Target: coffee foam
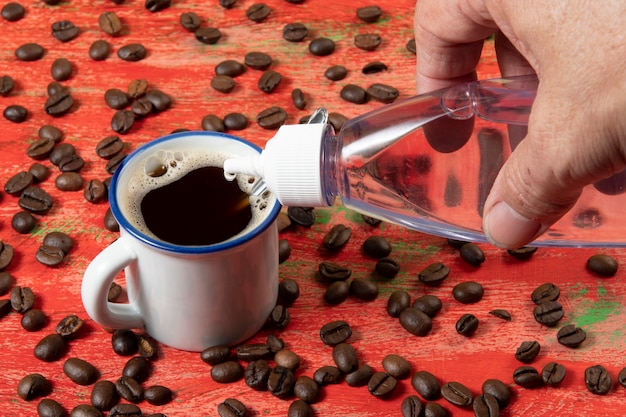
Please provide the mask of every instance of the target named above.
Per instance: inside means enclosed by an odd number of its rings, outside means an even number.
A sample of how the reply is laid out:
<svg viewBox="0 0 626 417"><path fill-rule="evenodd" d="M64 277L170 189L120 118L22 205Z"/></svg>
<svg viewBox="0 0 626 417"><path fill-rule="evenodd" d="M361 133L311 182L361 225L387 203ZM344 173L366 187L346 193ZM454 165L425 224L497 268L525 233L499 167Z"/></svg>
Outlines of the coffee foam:
<svg viewBox="0 0 626 417"><path fill-rule="evenodd" d="M127 182L126 191L118 194L118 200L122 213L131 224L142 233L160 241L148 228L141 213L141 203L143 199L150 191L174 182L195 169L211 166L223 168L223 164L226 159L235 157L234 155L201 149L186 149L182 151L164 149L160 149L153 152L147 152L133 169ZM249 201L252 211L252 218L247 227L238 234L227 240L231 240L246 234L262 223L269 213L269 208L272 203L273 197L269 191L265 191L258 195L250 195L260 180L252 176L237 174L236 179L239 188L249 196ZM161 162L166 169L164 174L157 176L150 176L145 171L152 171L157 160Z"/></svg>

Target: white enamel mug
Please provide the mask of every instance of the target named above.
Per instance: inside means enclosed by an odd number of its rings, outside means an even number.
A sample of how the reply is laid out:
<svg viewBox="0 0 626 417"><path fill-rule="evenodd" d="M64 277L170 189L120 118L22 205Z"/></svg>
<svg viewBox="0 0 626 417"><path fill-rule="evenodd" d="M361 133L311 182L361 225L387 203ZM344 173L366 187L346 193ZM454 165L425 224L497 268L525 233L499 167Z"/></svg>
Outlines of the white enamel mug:
<svg viewBox="0 0 626 417"><path fill-rule="evenodd" d="M213 132L182 132L159 138L137 149L125 159L112 178L109 195L111 210L120 227L120 237L96 256L85 271L82 284L82 300L87 313L98 324L111 329L143 329L157 341L182 350L199 351L214 345L234 345L249 338L262 328L275 305L278 291L278 232L275 220L281 208L280 203L270 195L263 219L251 229L226 241L206 246L180 246L167 243L143 233L129 221L119 202L126 192L130 176L148 155L160 149L187 151L195 149L216 150L221 154L239 156L253 155L262 151L258 147L237 137ZM123 270L129 303L114 303L107 300L109 286Z"/></svg>

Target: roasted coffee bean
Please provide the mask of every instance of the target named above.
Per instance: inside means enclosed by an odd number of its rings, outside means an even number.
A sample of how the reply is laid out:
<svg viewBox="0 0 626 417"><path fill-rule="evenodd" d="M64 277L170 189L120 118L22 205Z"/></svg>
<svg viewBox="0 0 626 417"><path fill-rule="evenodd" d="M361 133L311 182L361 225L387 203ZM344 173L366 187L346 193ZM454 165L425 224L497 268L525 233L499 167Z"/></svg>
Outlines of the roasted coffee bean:
<svg viewBox="0 0 626 417"><path fill-rule="evenodd" d="M432 328L432 319L423 312L412 307L408 307L400 313L399 320L402 327L410 333L419 336L426 336Z"/></svg>
<svg viewBox="0 0 626 417"><path fill-rule="evenodd" d="M397 385L397 379L390 375L384 372L375 372L372 376L368 382L368 391L373 395L377 397L384 397L389 395L393 392Z"/></svg>
<svg viewBox="0 0 626 417"><path fill-rule="evenodd" d="M475 333L477 329L479 324L479 320L475 315L467 313L462 315L457 321L455 326L457 333L466 337L471 337Z"/></svg>
<svg viewBox="0 0 626 417"><path fill-rule="evenodd" d="M364 22L369 23L373 23L377 21L382 16L382 11L380 7L375 5L373 6L366 6L357 8L356 13L357 18Z"/></svg>
<svg viewBox="0 0 626 417"><path fill-rule="evenodd" d="M145 58L147 54L147 50L142 44L138 43L131 43L118 48L117 54L119 58L125 61L132 62L136 62L141 60Z"/></svg>
<svg viewBox="0 0 626 417"><path fill-rule="evenodd" d="M624 368L622 368L618 374L618 382L621 386L626 388L626 367Z"/></svg>
<svg viewBox="0 0 626 417"><path fill-rule="evenodd" d="M241 75L246 72L246 66L240 62L232 59L228 59L221 62L215 67L215 71L216 75L225 75L233 78Z"/></svg>
<svg viewBox="0 0 626 417"><path fill-rule="evenodd" d="M391 258L386 257L378 260L375 266L375 271L382 277L387 279L391 279L395 277L400 271L400 267L397 261Z"/></svg>
<svg viewBox="0 0 626 417"><path fill-rule="evenodd" d="M338 367L326 365L319 368L314 372L313 379L321 386L332 384L337 384L341 382L342 376L342 372Z"/></svg>
<svg viewBox="0 0 626 417"><path fill-rule="evenodd" d="M38 131L39 138L43 139L47 139L57 143L61 141L63 137L63 132L55 126L49 125L42 125Z"/></svg>
<svg viewBox="0 0 626 417"><path fill-rule="evenodd" d="M64 254L68 254L71 250L74 244L73 240L70 236L63 232L57 231L46 233L43 242L44 245L53 247L58 248L62 250Z"/></svg>
<svg viewBox="0 0 626 417"><path fill-rule="evenodd" d="M348 227L343 224L336 224L324 235L322 243L325 248L332 252L336 252L343 248L348 242L350 238L352 233L352 228Z"/></svg>
<svg viewBox="0 0 626 417"><path fill-rule="evenodd" d="M118 329L113 332L111 340L113 351L117 354L121 356L127 356L134 355L138 350L138 341L137 336L132 330L124 329Z"/></svg>
<svg viewBox="0 0 626 417"><path fill-rule="evenodd" d="M158 406L163 405L169 403L172 399L173 395L171 390L165 386L159 385L153 385L148 387L144 390L143 397L149 404Z"/></svg>
<svg viewBox="0 0 626 417"><path fill-rule="evenodd" d="M279 263L282 263L286 261L289 257L291 253L291 246L288 240L286 239L280 239L279 242Z"/></svg>
<svg viewBox="0 0 626 417"><path fill-rule="evenodd" d="M410 306L410 296L408 292L404 290L397 290L392 293L389 297L387 303L387 312L390 317L398 318L401 312L406 308Z"/></svg>
<svg viewBox="0 0 626 417"><path fill-rule="evenodd" d="M84 196L86 201L96 204L107 200L108 192L107 188L102 181L95 179L91 179L87 184L84 189Z"/></svg>
<svg viewBox="0 0 626 417"><path fill-rule="evenodd" d="M306 98L304 94L301 89L297 88L296 88L292 90L291 96L292 102L297 109L302 110L306 108L307 102Z"/></svg>
<svg viewBox="0 0 626 417"><path fill-rule="evenodd" d="M69 91L67 90L63 90L50 96L46 101L44 105L44 109L46 113L54 117L59 117L69 112L74 104L74 101Z"/></svg>
<svg viewBox="0 0 626 417"><path fill-rule="evenodd" d="M244 64L249 67L255 69L259 70L264 71L272 64L272 57L265 53L252 51L254 52L249 52L245 55L244 60Z"/></svg>
<svg viewBox="0 0 626 417"><path fill-rule="evenodd" d="M409 52L415 55L416 53L416 42L415 38L411 38L406 42L405 47Z"/></svg>
<svg viewBox="0 0 626 417"><path fill-rule="evenodd" d="M107 163L105 167L106 171L110 174L113 175L122 162L127 156L127 154L123 153L119 153L110 159Z"/></svg>
<svg viewBox="0 0 626 417"><path fill-rule="evenodd" d="M217 28L213 27L199 27L194 33L195 38L202 43L211 45L218 42L222 35L221 31Z"/></svg>
<svg viewBox="0 0 626 417"><path fill-rule="evenodd" d="M51 25L52 35L58 40L62 42L67 42L73 39L77 36L79 32L79 28L72 22L68 20L63 20L55 22Z"/></svg>
<svg viewBox="0 0 626 417"><path fill-rule="evenodd" d="M340 132L342 127L344 123L348 121L347 117L339 113L335 112L330 112L328 116L328 121L331 125L336 133ZM376 225L380 223L380 221L373 221ZM371 222L368 224L372 224Z"/></svg>
<svg viewBox="0 0 626 417"><path fill-rule="evenodd" d="M244 404L238 400L233 398L228 398L218 405L217 410L220 417L244 417L247 415L248 411Z"/></svg>
<svg viewBox="0 0 626 417"><path fill-rule="evenodd" d="M20 380L17 386L17 393L19 397L26 401L30 401L36 398L48 395L51 391L52 387L50 382L42 375L38 373L33 373L28 375L27 375Z"/></svg>
<svg viewBox="0 0 626 417"><path fill-rule="evenodd" d="M375 61L373 62L367 63L362 69L362 73L365 74L373 74L388 70L388 66L384 63L379 61Z"/></svg>
<svg viewBox="0 0 626 417"><path fill-rule="evenodd" d="M245 129L248 125L248 120L245 115L235 112L233 113L229 113L224 116L224 124L225 128L229 130L233 130L237 131Z"/></svg>
<svg viewBox="0 0 626 417"><path fill-rule="evenodd" d="M310 405L301 399L297 399L290 404L288 408L287 417L310 417L314 415L314 413Z"/></svg>
<svg viewBox="0 0 626 417"><path fill-rule="evenodd" d="M420 396L426 400L431 401L439 399L441 395L441 388L439 382L435 376L431 373L427 371L419 371L412 375L411 384L415 390Z"/></svg>
<svg viewBox="0 0 626 417"><path fill-rule="evenodd" d="M359 86L354 84L347 84L343 86L340 92L340 97L345 100L352 103L357 104L365 104L368 100L368 96L366 90Z"/></svg>
<svg viewBox="0 0 626 417"><path fill-rule="evenodd" d="M312 378L308 376L303 375L298 377L295 382L293 390L296 397L303 401L310 404L316 402L319 396L319 385Z"/></svg>
<svg viewBox="0 0 626 417"><path fill-rule="evenodd" d="M268 345L264 343L246 343L236 346L235 353L237 358L243 361L252 361L256 360L269 358L272 354L270 350Z"/></svg>
<svg viewBox="0 0 626 417"><path fill-rule="evenodd" d="M293 373L290 369L281 366L277 366L271 370L267 383L267 388L270 393L279 398L286 398L293 394L293 391L295 383L295 377Z"/></svg>
<svg viewBox="0 0 626 417"><path fill-rule="evenodd" d="M452 294L455 300L461 303L466 304L473 304L478 302L482 299L484 292L483 286L476 282L472 281L467 281L458 284L453 287Z"/></svg>
<svg viewBox="0 0 626 417"><path fill-rule="evenodd" d="M122 31L122 23L120 19L115 12L110 11L100 14L98 21L100 29L105 33L111 36L119 36Z"/></svg>
<svg viewBox="0 0 626 417"><path fill-rule="evenodd" d="M151 12L157 12L165 9L170 7L171 5L171 0L145 0L144 5L145 9L146 9Z"/></svg>
<svg viewBox="0 0 626 417"><path fill-rule="evenodd" d="M382 236L377 235L375 236L370 236L363 241L362 248L363 252L368 256L374 258L383 258L389 256L392 250L390 243Z"/></svg>
<svg viewBox="0 0 626 417"><path fill-rule="evenodd" d="M500 414L500 410L499 405L497 399L493 396L489 394L483 394L478 396L474 399L473 404L474 415L477 417L498 417Z"/></svg>
<svg viewBox="0 0 626 417"><path fill-rule="evenodd" d="M548 301L538 304L534 309L533 314L536 321L541 324L545 325L549 327L556 325L564 316L564 312L561 304L557 301Z"/></svg>
<svg viewBox="0 0 626 417"><path fill-rule="evenodd" d="M125 108L130 105L130 99L128 95L123 91L119 89L115 88L110 88L105 91L104 98L106 104L111 108L116 110L120 110Z"/></svg>
<svg viewBox="0 0 626 417"><path fill-rule="evenodd" d="M520 248L507 250L507 253L517 259L521 260L525 260L530 259L535 252L537 251L537 247L533 247L525 246Z"/></svg>
<svg viewBox="0 0 626 417"><path fill-rule="evenodd" d="M21 123L25 121L28 117L29 113L27 109L23 106L19 105L8 105L3 112L4 117L9 121L16 123Z"/></svg>
<svg viewBox="0 0 626 417"><path fill-rule="evenodd" d="M11 195L16 196L20 195L23 191L33 183L33 177L31 173L26 171L22 171L12 176L5 184L4 187L4 191Z"/></svg>
<svg viewBox="0 0 626 417"><path fill-rule="evenodd" d="M319 37L314 39L310 42L308 47L309 51L312 55L319 56L327 56L333 53L335 49L335 42L331 39L323 37Z"/></svg>
<svg viewBox="0 0 626 417"><path fill-rule="evenodd" d="M46 336L38 342L34 349L34 355L36 358L46 362L53 362L58 360L65 354L67 347L65 340L58 334L54 333Z"/></svg>
<svg viewBox="0 0 626 417"><path fill-rule="evenodd" d="M348 298L349 294L350 288L349 284L345 281L335 281L330 284L327 288L325 292L323 297L325 302L331 305L337 305L342 303Z"/></svg>
<svg viewBox="0 0 626 417"><path fill-rule="evenodd" d="M333 347L332 356L334 361L336 365L342 372L346 374L350 373L354 371L358 368L359 363L356 352L353 346L349 344L345 343L339 343Z"/></svg>
<svg viewBox="0 0 626 417"><path fill-rule="evenodd" d="M262 391L267 389L267 381L270 375L271 369L267 361L263 359L255 360L249 362L244 372L244 380L246 384L251 388L255 390Z"/></svg>
<svg viewBox="0 0 626 417"><path fill-rule="evenodd" d="M104 415L101 411L90 405L86 404L81 404L74 407L70 412L69 417L104 417ZM116 410L112 410L114 411L109 413L109 417L118 417L122 416L127 417L140 417L140 414L119 414Z"/></svg>
<svg viewBox="0 0 626 417"><path fill-rule="evenodd" d="M201 18L194 12L185 12L180 15L179 22L183 28L190 32L194 32L200 27L201 23Z"/></svg>
<svg viewBox="0 0 626 417"><path fill-rule="evenodd" d="M15 281L14 277L8 272L4 271L0 273L0 295L4 295L9 292L13 285Z"/></svg>
<svg viewBox="0 0 626 417"><path fill-rule="evenodd" d="M112 282L107 293L107 299L109 302L113 302L117 300L122 294L123 290L121 286L118 284L114 282Z"/></svg>
<svg viewBox="0 0 626 417"><path fill-rule="evenodd" d="M482 385L482 390L483 394L489 394L496 398L499 405L500 410L504 409L510 404L511 394L508 386L501 381L497 379L487 379Z"/></svg>
<svg viewBox="0 0 626 417"><path fill-rule="evenodd" d="M511 315L507 310L501 309L494 309L488 313L492 315L506 321L511 321Z"/></svg>
<svg viewBox="0 0 626 417"><path fill-rule="evenodd" d="M524 363L530 363L536 358L540 351L541 347L538 341L523 341L520 345L516 350L515 355L516 359Z"/></svg>
<svg viewBox="0 0 626 417"><path fill-rule="evenodd" d="M357 387L366 386L374 373L374 372L370 365L364 364L354 371L345 375L345 381L347 385L353 387Z"/></svg>
<svg viewBox="0 0 626 417"><path fill-rule="evenodd" d="M33 163L29 168L29 172L33 177L33 183L36 184L40 183L45 180L49 177L50 171L47 167L39 163Z"/></svg>
<svg viewBox="0 0 626 417"><path fill-rule="evenodd" d="M277 353L279 351L285 347L285 344L283 340L273 334L269 334L266 339L266 343L273 354Z"/></svg>
<svg viewBox="0 0 626 417"><path fill-rule="evenodd" d="M278 305L277 304L271 312L268 320L268 324L273 327L281 329L286 327L290 321L290 314L288 308L284 306Z"/></svg>
<svg viewBox="0 0 626 417"><path fill-rule="evenodd" d="M122 370L122 375L133 378L135 380L140 383L144 382L150 375L152 371L152 367L151 363L146 357L137 356L128 360L124 366Z"/></svg>
<svg viewBox="0 0 626 417"><path fill-rule="evenodd" d="M442 303L440 299L434 295L429 294L418 297L413 303L412 307L423 312L428 316L432 318L436 316L440 312L442 308Z"/></svg>
<svg viewBox="0 0 626 417"><path fill-rule="evenodd" d="M282 34L284 40L291 42L301 42L307 37L308 33L308 28L304 24L300 23L288 23L283 27Z"/></svg>
<svg viewBox="0 0 626 417"><path fill-rule="evenodd" d="M24 17L25 13L25 9L21 4L14 2L9 2L4 5L0 13L3 18L9 22L13 22L18 21Z"/></svg>
<svg viewBox="0 0 626 417"><path fill-rule="evenodd" d="M27 43L18 47L15 51L15 55L18 60L26 62L34 61L38 60L42 58L45 52L44 48L40 45L36 43Z"/></svg>
<svg viewBox="0 0 626 417"><path fill-rule="evenodd" d="M543 380L541 376L535 368L531 366L521 366L514 370L513 377L513 381L518 385L525 388L535 388L543 385Z"/></svg>
<svg viewBox="0 0 626 417"><path fill-rule="evenodd" d="M69 79L72 75L73 71L73 67L70 61L65 58L57 58L53 63L51 67L51 75L54 80L59 81L64 81Z"/></svg>
<svg viewBox="0 0 626 417"><path fill-rule="evenodd" d="M111 208L109 207L105 213L104 220L104 227L109 231L114 232L118 232L119 230L119 225L117 221L113 215Z"/></svg>
<svg viewBox="0 0 626 417"><path fill-rule="evenodd" d="M62 319L57 325L55 329L56 333L63 337L65 339L71 339L75 338L82 328L84 321L76 315L70 314Z"/></svg>
<svg viewBox="0 0 626 417"><path fill-rule="evenodd" d="M37 160L45 159L50 155L53 150L55 146L55 142L51 140L46 138L42 138L32 143L27 149L26 154L30 157Z"/></svg>
<svg viewBox="0 0 626 417"><path fill-rule="evenodd" d="M73 172L80 171L84 167L85 161L81 156L75 154L73 155L69 155L64 157L59 161L58 168L63 172Z"/></svg>
<svg viewBox="0 0 626 417"><path fill-rule="evenodd" d="M380 45L382 43L382 39L380 35L371 33L366 33L362 34L355 35L354 41L354 45L358 48L367 51L373 51L377 49Z"/></svg>
<svg viewBox="0 0 626 417"><path fill-rule="evenodd" d="M260 90L265 93L272 93L278 86L282 80L282 75L276 71L270 70L266 70L259 79L257 85Z"/></svg>
<svg viewBox="0 0 626 417"><path fill-rule="evenodd" d="M153 338L146 334L142 334L137 336L138 340L138 354L142 357L149 359L155 359L158 355L158 347L157 343Z"/></svg>
<svg viewBox="0 0 626 417"><path fill-rule="evenodd" d="M531 294L531 300L536 304L540 304L547 301L556 301L560 295L560 291L559 287L552 283L544 283L536 288Z"/></svg>
<svg viewBox="0 0 626 417"><path fill-rule="evenodd" d="M543 368L541 374L543 382L547 385L557 385L561 383L565 377L566 373L566 368L562 365L555 362L548 362Z"/></svg>
<svg viewBox="0 0 626 417"><path fill-rule="evenodd" d="M111 126L112 130L120 134L125 134L129 132L133 126L135 119L135 115L132 111L128 110L117 110L114 114L111 120Z"/></svg>
<svg viewBox="0 0 626 417"><path fill-rule="evenodd" d="M324 71L324 76L328 79L332 81L338 81L343 80L347 75L348 71L345 66L339 65L334 65L332 66L327 68L325 72Z"/></svg>
<svg viewBox="0 0 626 417"><path fill-rule="evenodd" d="M252 21L259 23L263 21L268 17L271 12L271 10L266 4L262 3L256 3L249 6L246 10L246 16Z"/></svg>
<svg viewBox="0 0 626 417"><path fill-rule="evenodd" d="M17 285L12 287L10 291L10 299L13 310L19 313L24 313L33 308L35 301L35 297L34 293L30 287L22 287Z"/></svg>
<svg viewBox="0 0 626 417"><path fill-rule="evenodd" d="M142 413L141 409L137 405L133 404L122 403L116 404L112 406L109 413L109 417L141 417Z"/></svg>
<svg viewBox="0 0 626 417"><path fill-rule="evenodd" d="M143 400L143 388L140 383L133 378L132 377L122 376L115 382L115 386L118 393L120 397L132 403L137 403Z"/></svg>
<svg viewBox="0 0 626 417"><path fill-rule="evenodd" d="M557 340L561 345L574 348L579 346L586 338L586 332L582 329L572 324L562 327L557 333Z"/></svg>
<svg viewBox="0 0 626 417"><path fill-rule="evenodd" d="M145 117L149 115L154 112L154 107L152 103L144 97L142 97L132 102L131 106L131 110L137 118Z"/></svg>
<svg viewBox="0 0 626 417"><path fill-rule="evenodd" d="M296 301L299 296L300 292L299 286L296 280L287 278L281 280L279 284L278 295L278 304L286 306L290 306Z"/></svg>
<svg viewBox="0 0 626 417"><path fill-rule="evenodd" d="M0 96L6 97L10 95L10 94L13 90L14 86L14 81L12 77L8 75L2 75L4 76L0 76Z"/></svg>
<svg viewBox="0 0 626 417"><path fill-rule="evenodd" d="M485 257L484 253L481 248L477 245L473 243L466 243L459 248L459 253L462 260L472 266L477 267L485 261Z"/></svg>
<svg viewBox="0 0 626 417"><path fill-rule="evenodd" d="M217 91L221 92L226 94L231 92L235 87L235 81L231 76L227 75L217 75L212 78L210 83L211 87Z"/></svg>
<svg viewBox="0 0 626 417"><path fill-rule="evenodd" d="M377 284L374 282L364 278L354 278L351 282L349 288L350 294L361 300L366 301L371 301L377 298L379 291Z"/></svg>
<svg viewBox="0 0 626 417"><path fill-rule="evenodd" d="M21 322L21 326L27 331L33 332L41 329L47 324L48 320L47 316L39 309L34 308L27 311L22 315Z"/></svg>
<svg viewBox="0 0 626 417"><path fill-rule="evenodd" d="M405 379L409 377L411 372L411 366L407 360L403 357L399 355L395 354L389 354L384 357L382 361L382 366L386 373L399 380Z"/></svg>
<svg viewBox="0 0 626 417"><path fill-rule="evenodd" d="M37 413L39 417L63 417L67 415L67 412L63 406L58 402L54 400L49 398L45 398L40 401L37 406Z"/></svg>
<svg viewBox="0 0 626 417"><path fill-rule="evenodd" d="M104 40L95 40L90 46L88 53L90 58L95 61L100 61L104 60L109 56L111 48L109 43Z"/></svg>
<svg viewBox="0 0 626 417"><path fill-rule="evenodd" d="M47 89L48 96L52 96L59 93L66 92L68 91L68 88L60 84L60 83L56 81L53 81L48 84Z"/></svg>
<svg viewBox="0 0 626 417"><path fill-rule="evenodd" d="M55 180L55 184L56 188L62 191L77 191L83 189L83 179L81 175L75 172L62 172Z"/></svg>
<svg viewBox="0 0 626 417"><path fill-rule="evenodd" d="M201 359L206 363L211 365L215 365L219 363L224 362L231 359L232 355L231 348L225 345L216 345L204 349L201 353Z"/></svg>
<svg viewBox="0 0 626 417"><path fill-rule="evenodd" d="M445 384L441 387L441 393L442 397L452 404L462 407L468 407L472 405L473 399L473 395L469 389L464 385L459 382L452 381Z"/></svg>
<svg viewBox="0 0 626 417"><path fill-rule="evenodd" d="M608 393L611 389L612 385L612 380L610 375L606 368L601 365L595 365L585 369L585 384L587 388L591 393L599 395L604 395Z"/></svg>
<svg viewBox="0 0 626 417"><path fill-rule="evenodd" d="M256 121L259 126L265 129L276 129L283 125L287 119L288 116L286 112L283 108L276 106L272 106L265 109L258 113L256 117Z"/></svg>
<svg viewBox="0 0 626 417"><path fill-rule="evenodd" d="M201 124L203 130L207 131L224 132L226 128L222 119L215 115L210 114L203 117Z"/></svg>
<svg viewBox="0 0 626 417"><path fill-rule="evenodd" d="M341 320L337 320L328 323L322 326L320 330L320 337L323 343L330 346L334 346L338 344L346 341L352 334L352 329L348 322Z"/></svg>
<svg viewBox="0 0 626 417"><path fill-rule="evenodd" d="M90 363L84 360L77 358L68 358L63 365L63 371L66 376L75 383L79 385L91 385L99 378L100 374L98 370Z"/></svg>
<svg viewBox="0 0 626 417"><path fill-rule="evenodd" d="M611 277L615 275L618 269L618 264L616 260L612 257L608 255L604 254L595 254L588 258L586 265L587 269L592 272L601 277Z"/></svg>
<svg viewBox="0 0 626 417"><path fill-rule="evenodd" d="M388 104L394 102L398 98L399 94L399 90L394 87L390 86L386 84L378 83L374 83L366 89L368 96L379 102Z"/></svg>
<svg viewBox="0 0 626 417"><path fill-rule="evenodd" d="M288 215L292 222L299 225L304 227L308 227L312 226L315 222L315 212L314 208L310 207L306 207L290 206L287 211Z"/></svg>
<svg viewBox="0 0 626 417"><path fill-rule="evenodd" d="M402 401L401 406L402 417L422 417L424 412L424 406L421 400L417 396L413 395L409 395Z"/></svg>
<svg viewBox="0 0 626 417"><path fill-rule="evenodd" d="M55 146L50 155L49 159L52 164L58 167L63 159L70 156L76 155L76 150L75 146L69 143L62 143Z"/></svg>
<svg viewBox="0 0 626 417"><path fill-rule="evenodd" d="M10 244L0 241L0 271L2 271L8 267L12 261L14 256L14 249Z"/></svg>
<svg viewBox="0 0 626 417"><path fill-rule="evenodd" d="M447 266L440 262L435 263L431 264L426 267L418 273L418 277L419 281L428 286L438 286L448 277L450 270Z"/></svg>
<svg viewBox="0 0 626 417"><path fill-rule="evenodd" d="M424 417L446 417L451 416L447 409L435 402L429 402L424 405Z"/></svg>

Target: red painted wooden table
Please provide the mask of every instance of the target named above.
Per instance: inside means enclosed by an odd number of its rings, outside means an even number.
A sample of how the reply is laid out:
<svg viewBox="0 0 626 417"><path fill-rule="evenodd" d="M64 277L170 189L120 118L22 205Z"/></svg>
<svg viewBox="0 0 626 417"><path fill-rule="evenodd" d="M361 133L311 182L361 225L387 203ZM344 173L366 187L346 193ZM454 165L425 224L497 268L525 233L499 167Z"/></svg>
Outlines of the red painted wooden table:
<svg viewBox="0 0 626 417"><path fill-rule="evenodd" d="M371 227L358 214L338 206L317 210L317 221L311 228L293 227L280 235L291 243L291 257L280 266L280 277L297 279L302 294L290 309L291 323L282 331L271 330L303 360L296 374L311 376L318 367L332 364L331 349L318 338L321 325L340 318L349 322L354 332L349 341L355 348L361 362L382 371L381 360L390 352L404 356L415 371L428 370L442 382L460 381L478 395L484 380L497 377L509 385L514 398L502 416L552 416L626 415L626 391L614 381L625 363L625 285L621 269L614 278L601 279L586 270L585 261L598 249L540 249L529 261L519 261L493 246L481 245L487 260L478 268L467 266L445 240L387 224ZM245 10L255 2L241 0L229 11L214 2L173 1L172 7L152 14L140 0L129 0L119 6L107 1L71 0L50 7L41 1L22 1L27 13L20 22L1 21L0 75L9 75L16 81L12 94L0 98L0 108L19 103L29 110L29 118L18 125L0 117L0 182L3 186L10 177L35 162L24 154L43 124L52 124L64 132L64 142L73 144L86 162L81 174L85 180L106 178L105 162L94 153L97 142L113 133L110 123L113 111L104 104L104 92L109 88L126 89L131 80L142 79L172 96L174 105L166 111L140 120L123 139L131 150L148 141L179 128L200 129L203 116L241 112L251 120L247 129L233 133L262 146L273 134L255 123L256 114L270 105L279 105L289 113L288 123L295 123L321 105L350 118L382 105L374 101L356 106L339 98L340 87L350 82L366 87L375 81L395 85L405 98L414 92L414 56L404 46L412 36L413 1L377 1L384 13L377 23L367 24L356 19L355 8L375 2L308 0L299 5L280 0L265 0L272 12L264 22L255 23L246 18ZM112 353L110 334L88 318L79 299L82 275L92 258L118 236L102 227L107 204L88 203L81 192L61 192L53 184L59 169L44 161L51 168L52 176L40 185L54 197L54 209L39 218L37 228L27 236L15 233L10 220L19 209L16 198L2 192L0 203L0 239L15 248L15 257L6 270L15 277L15 285L33 288L37 308L44 310L49 322L42 330L29 333L20 326L21 315L13 311L0 319L0 416L33 416L39 400L23 401L15 390L20 379L33 371L44 375L53 383L52 397L68 410L89 400L91 386L77 386L62 373L64 360L73 356L87 360L99 369L102 379L116 381L127 358ZM222 385L210 379L210 366L201 361L199 354L162 346L147 385L162 384L173 390L175 399L164 407L139 403L145 414L159 412L172 416L216 416L216 406L230 396L240 400L257 416L285 416L290 402L247 387L243 381ZM329 260L351 266L355 277L378 279L373 273L374 261L361 254L362 241L371 234L381 234L393 244L392 256L401 263L401 272L391 281L378 280L380 295L370 303L351 298L337 306L328 306L321 300L326 286L314 278L319 262ZM323 387L319 401L312 405L317 416L399 416L402 399L415 393L408 379L400 381L389 399L374 398L365 387L353 389L344 383ZM227 95L210 88L215 65L226 58L242 61L248 51L264 51L274 56L273 68L283 74L283 80L274 94L263 94L256 85L261 72L251 69L236 79L237 87ZM407 290L413 299L423 294L436 294L445 304L427 337L412 336L385 312L388 295L399 289ZM566 365L568 375L559 387L524 389L513 384L512 373L520 364L513 355L524 340L538 340L543 348L532 365L538 368L553 360ZM86 321L85 330L60 361L45 363L33 357L34 346L68 314L76 314ZM43 112L52 61L66 57L75 66L72 78L62 83L69 87L76 102L71 112L56 119ZM559 285L566 317L554 328L543 327L533 320L530 292L545 281ZM45 233L62 230L75 240L74 247L61 266L50 268L34 260ZM203 18L203 25L219 27L224 36L214 45L201 44L178 24L179 15L192 10ZM584 369L594 364L604 364L613 378L613 389L605 396L592 395L584 386ZM321 249L322 236L337 222L353 227L350 243L334 256ZM482 302L464 306L452 299L451 287L465 280L479 281L486 289ZM450 276L440 288L426 288L417 280L418 271L437 260L450 266ZM556 342L557 328L570 323L586 329L588 338L578 349L565 348ZM97 17L105 11L115 11L125 25L121 35L113 38L100 31ZM81 29L76 39L63 44L50 35L52 22L69 19ZM41 61L21 62L14 57L15 48L27 42L39 42L47 51ZM148 50L147 58L138 62L123 62L115 53L122 45L140 41ZM474 313L481 322L477 332L470 339L457 334L453 325L463 313ZM337 49L331 56L315 57L308 52L308 41L321 35L337 42ZM282 39L282 26L294 22L305 23L310 33L303 43L289 43ZM354 47L353 38L357 33L379 33L384 40L376 51L367 52ZM110 41L113 53L103 62L94 62L88 56L88 48L97 38ZM479 71L482 78L497 76L492 44L488 41ZM346 66L350 73L344 81L332 82L323 77L324 70L335 63ZM300 88L309 96L306 110L297 110L289 99L293 88ZM389 67L384 73L364 75L360 70L366 63L379 60ZM509 310L513 319L508 323L487 313L496 307ZM454 416L474 415L440 399L440 403ZM624 263L626 254L623 250L602 250ZM251 342L262 342L271 331L262 330Z"/></svg>

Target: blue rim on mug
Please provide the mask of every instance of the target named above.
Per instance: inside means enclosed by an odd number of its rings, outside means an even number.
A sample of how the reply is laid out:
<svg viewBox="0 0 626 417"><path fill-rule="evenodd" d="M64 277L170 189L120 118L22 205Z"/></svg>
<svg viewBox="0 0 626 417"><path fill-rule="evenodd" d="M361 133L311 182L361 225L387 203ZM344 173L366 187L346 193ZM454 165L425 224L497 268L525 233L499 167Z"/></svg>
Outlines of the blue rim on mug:
<svg viewBox="0 0 626 417"><path fill-rule="evenodd" d="M156 139L142 145L127 156L121 163L113 175L109 189L109 202L111 210L120 227L139 240L148 245L161 250L185 254L200 254L217 252L236 247L254 238L262 233L274 222L282 207L280 203L276 200L270 213L266 215L262 222L249 232L234 239L209 245L193 246L176 245L156 239L141 232L128 221L119 207L116 195L118 181L123 169L137 154L142 153L159 144L181 137L195 135L210 137L220 137L239 142L260 153L262 149L250 142L235 136L219 132L195 131L187 131L167 135Z"/></svg>

